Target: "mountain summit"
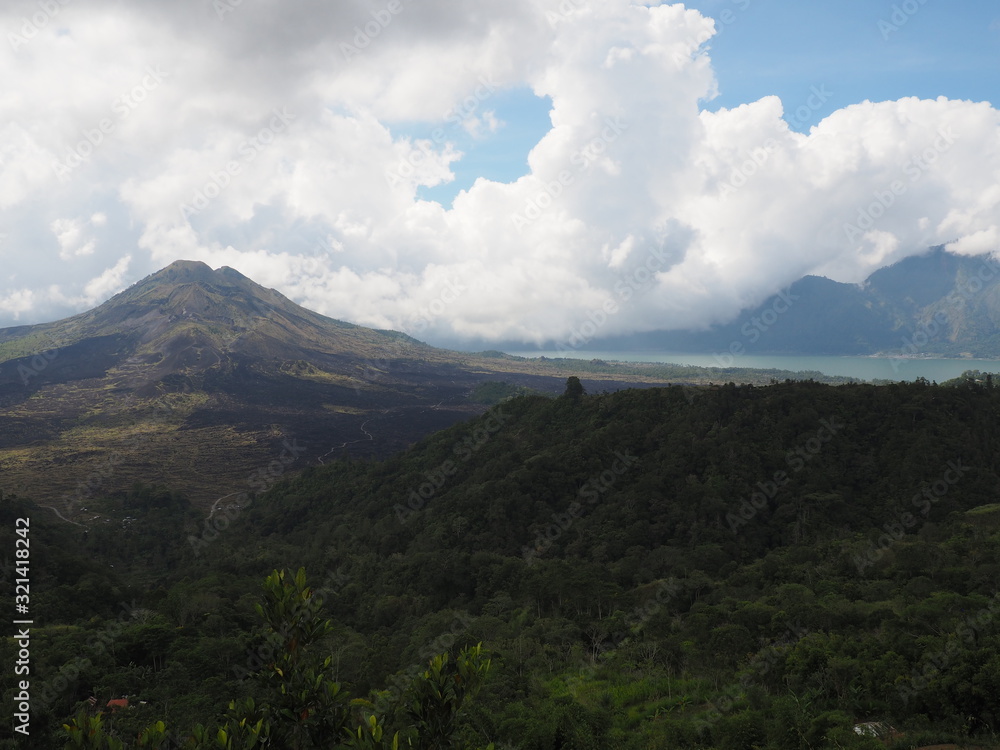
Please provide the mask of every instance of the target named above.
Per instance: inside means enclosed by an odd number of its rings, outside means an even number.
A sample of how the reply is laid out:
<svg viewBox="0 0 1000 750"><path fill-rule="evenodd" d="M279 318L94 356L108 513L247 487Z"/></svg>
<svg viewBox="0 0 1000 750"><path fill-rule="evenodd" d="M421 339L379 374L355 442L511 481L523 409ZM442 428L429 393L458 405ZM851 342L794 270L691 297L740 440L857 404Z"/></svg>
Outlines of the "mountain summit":
<svg viewBox="0 0 1000 750"><path fill-rule="evenodd" d="M247 478L286 454L288 445L297 445L296 467L351 453L384 455L485 408L468 401L468 392L492 374L473 357L431 347L398 332L369 329L319 315L227 267L214 270L199 261L178 261L138 282L93 310L56 322L0 330L0 490L40 489L62 500L52 506L77 512L96 491L124 487L135 481L163 481L198 494L195 500L247 490Z"/></svg>
<svg viewBox="0 0 1000 750"><path fill-rule="evenodd" d="M126 365L127 384L153 383L168 373L191 374L245 358L307 359L352 356L364 360L370 358L374 348L391 347L397 355L428 357L432 349L396 332L379 332L331 319L299 306L273 289L264 288L228 266L214 271L203 262L178 261L115 296L94 310L53 324L32 327L32 334L49 338L60 350L89 341L89 350L111 354L114 364ZM29 377L45 381L62 369L54 359L52 368L45 367ZM8 329L7 337L24 338L24 329ZM341 375L351 378L353 368L340 361ZM4 331L0 331L0 345L4 340Z"/></svg>

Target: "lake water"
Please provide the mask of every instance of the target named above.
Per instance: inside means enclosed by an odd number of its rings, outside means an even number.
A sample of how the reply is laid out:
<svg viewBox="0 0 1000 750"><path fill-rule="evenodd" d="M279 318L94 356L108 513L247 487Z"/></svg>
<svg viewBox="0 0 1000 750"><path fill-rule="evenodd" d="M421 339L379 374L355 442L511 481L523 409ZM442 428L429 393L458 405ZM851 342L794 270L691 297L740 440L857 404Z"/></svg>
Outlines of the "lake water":
<svg viewBox="0 0 1000 750"><path fill-rule="evenodd" d="M899 358L879 357L767 355L748 354L736 356L707 354L634 352L570 351L536 351L508 351L509 354L531 358L536 357L614 360L632 362L648 362L669 363L702 367L730 367L798 371L817 371L829 376L846 376L864 380L878 380L913 381L921 377L931 381L941 382L958 377L967 370L1000 373L1000 360Z"/></svg>

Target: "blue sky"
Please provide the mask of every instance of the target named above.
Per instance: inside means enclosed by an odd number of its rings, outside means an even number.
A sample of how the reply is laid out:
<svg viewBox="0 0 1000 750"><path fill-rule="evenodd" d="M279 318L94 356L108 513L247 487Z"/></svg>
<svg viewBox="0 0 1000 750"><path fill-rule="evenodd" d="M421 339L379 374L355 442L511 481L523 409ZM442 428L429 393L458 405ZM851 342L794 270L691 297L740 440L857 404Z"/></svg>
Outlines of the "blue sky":
<svg viewBox="0 0 1000 750"><path fill-rule="evenodd" d="M719 96L703 106L710 111L738 106L775 94L785 106L785 119L795 131L804 132L837 109L866 100L877 102L911 97L1000 102L1000 3L990 0L884 2L868 0L804 0L696 0L684 4L716 20L717 35L707 44L719 86ZM471 186L478 176L509 183L527 172L527 154L549 128L549 100L536 98L529 89L519 88L491 99L482 109L494 110L502 125L493 135L475 138L454 127L446 127L447 136L465 156L453 165L455 181L418 191L419 197L449 205L458 192ZM435 124L395 124L394 134L429 139Z"/></svg>
<svg viewBox="0 0 1000 750"><path fill-rule="evenodd" d="M986 100L996 104L1000 98L1000 4L992 0L931 0L896 3L867 0L839 0L832 2L773 0L706 0L686 4L716 19L720 32L709 44L720 87L720 95L708 108L730 107L776 93L787 108L806 97L812 85L826 85L835 93L827 108L818 111L810 124L814 124L833 109L865 100L882 101L908 97ZM729 23L719 22L724 11L729 11ZM906 21L897 27L893 15Z"/></svg>
<svg viewBox="0 0 1000 750"><path fill-rule="evenodd" d="M498 92L485 102L468 112L470 116L481 116L484 111L493 111L498 121L497 129L493 133L476 135L471 134L453 120L440 123L422 123L398 124L392 127L394 134L433 141L435 133L439 128L444 131L443 137L463 153L463 158L451 166L456 177L453 181L430 188L424 187L418 191L419 197L449 205L460 190L469 188L479 176L508 183L528 172L527 158L530 150L551 127L549 115L551 100L546 97L537 97L527 86Z"/></svg>

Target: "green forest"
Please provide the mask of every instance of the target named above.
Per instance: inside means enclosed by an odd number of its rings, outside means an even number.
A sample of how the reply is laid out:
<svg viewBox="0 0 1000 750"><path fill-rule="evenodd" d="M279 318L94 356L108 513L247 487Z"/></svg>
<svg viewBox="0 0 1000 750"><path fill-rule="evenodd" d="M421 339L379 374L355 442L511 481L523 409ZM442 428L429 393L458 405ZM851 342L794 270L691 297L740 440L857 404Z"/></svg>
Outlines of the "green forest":
<svg viewBox="0 0 1000 750"><path fill-rule="evenodd" d="M437 433L387 460L339 460L289 475L275 466L267 490L222 504L208 517L172 488L142 485L87 501L97 520L86 527L63 522L39 498L1 496L2 607L14 612L15 520L31 518L31 736L14 735L6 718L0 748L446 748L511 750L693 748L722 750L1000 746L1000 391L988 377L968 376L946 384L831 385L788 381L767 386L677 386L592 394L574 377L557 399L495 387L498 402L482 416ZM15 706L17 643L7 636L3 648L3 704Z"/></svg>

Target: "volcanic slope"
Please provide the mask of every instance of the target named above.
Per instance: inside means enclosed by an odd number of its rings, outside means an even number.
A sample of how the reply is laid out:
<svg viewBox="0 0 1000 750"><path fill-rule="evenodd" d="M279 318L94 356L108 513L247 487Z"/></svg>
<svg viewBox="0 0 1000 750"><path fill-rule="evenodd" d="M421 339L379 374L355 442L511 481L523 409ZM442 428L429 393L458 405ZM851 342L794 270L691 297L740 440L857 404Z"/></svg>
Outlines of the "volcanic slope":
<svg viewBox="0 0 1000 750"><path fill-rule="evenodd" d="M540 363L504 355L480 356L433 348L399 332L373 330L318 315L227 267L214 270L201 262L179 261L141 281L91 311L52 323L0 329L0 490L23 493L79 522L88 521L89 500L100 494L128 488L137 481L162 483L186 492L194 503L207 508L221 498L266 485L287 472L347 455L384 456L412 444L416 439L485 410L473 395L486 383L499 381L543 391L561 392L568 373L558 362ZM577 363L592 374L587 388L614 390L637 382L662 383L667 379L632 367Z"/></svg>

